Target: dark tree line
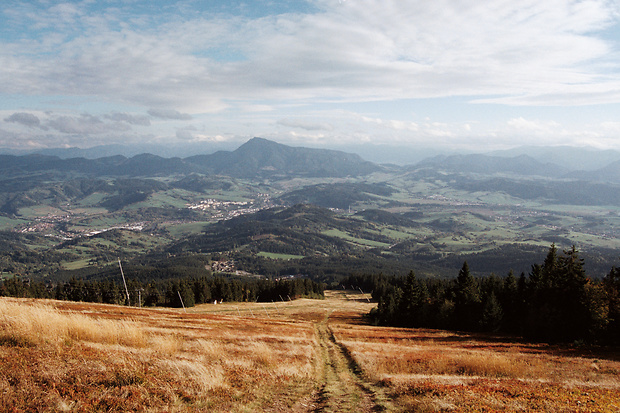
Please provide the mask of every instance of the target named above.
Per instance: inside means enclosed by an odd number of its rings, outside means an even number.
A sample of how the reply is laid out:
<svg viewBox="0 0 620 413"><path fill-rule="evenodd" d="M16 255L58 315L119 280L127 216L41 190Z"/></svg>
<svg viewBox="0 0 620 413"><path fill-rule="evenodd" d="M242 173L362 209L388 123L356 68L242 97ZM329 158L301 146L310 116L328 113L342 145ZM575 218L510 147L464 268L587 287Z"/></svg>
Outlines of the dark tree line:
<svg viewBox="0 0 620 413"><path fill-rule="evenodd" d="M246 280L206 276L198 278L185 278L169 280L157 280L151 281L127 280L127 292L122 282L112 281L86 281L74 278L66 282L62 282L52 287L40 282L29 282L16 277L3 281L0 285L0 296L7 296L33 298L50 298L64 300L126 305L182 307L182 304L188 307L217 300L219 302L244 302L253 301L266 302L297 299L302 297L317 298L324 298L324 284L301 278L282 280ZM126 296L129 291L129 300Z"/></svg>
<svg viewBox="0 0 620 413"><path fill-rule="evenodd" d="M382 275L362 276L352 276L344 281L344 285L357 285L372 293L379 306L369 314L377 324L386 325L433 328L486 332L502 332L520 335L529 339L547 341L582 341L620 344L620 268L613 268L602 280L596 281L588 278L583 268L583 261L574 247L561 253L552 245L543 263L533 265L527 277L523 272L518 278L511 271L504 279L495 275L479 278L473 276L466 261L455 279L418 279L412 270L406 277L387 277Z"/></svg>

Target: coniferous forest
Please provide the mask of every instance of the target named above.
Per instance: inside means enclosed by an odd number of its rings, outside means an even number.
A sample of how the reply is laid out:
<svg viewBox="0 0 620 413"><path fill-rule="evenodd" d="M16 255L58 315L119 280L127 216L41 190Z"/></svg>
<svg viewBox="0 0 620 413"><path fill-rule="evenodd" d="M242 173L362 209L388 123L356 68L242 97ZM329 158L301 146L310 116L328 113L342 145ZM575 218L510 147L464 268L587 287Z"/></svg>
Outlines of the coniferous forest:
<svg viewBox="0 0 620 413"><path fill-rule="evenodd" d="M474 277L466 261L454 279L418 278L412 270L406 277L388 277L380 275L349 276L341 285L357 285L369 291L379 305L368 314L376 324L395 326L448 329L475 332L499 332L518 335L531 340L554 342L594 342L620 345L620 269L614 267L602 280L593 280L587 277L583 267L583 261L574 247L561 253L552 244L543 263L532 265L531 272L517 276L511 272L504 277L493 275L482 278Z"/></svg>
<svg viewBox="0 0 620 413"><path fill-rule="evenodd" d="M123 283L113 280L102 281L96 280L87 281L74 278L66 282L61 282L52 288L41 282L25 283L17 277L6 280L0 285L0 296L7 296L33 298L51 298L61 300L140 306L192 307L197 304L217 302L247 302L252 301L265 302L289 300L305 297L312 298L323 298L324 284L301 278L280 280L248 280L234 279L218 276L204 276L199 278L185 278L148 281L128 280L126 291Z"/></svg>
<svg viewBox="0 0 620 413"><path fill-rule="evenodd" d="M476 278L465 261L455 278L417 277L412 270L405 276L388 276L381 274L350 275L341 281L341 286L354 286L372 292L372 299L379 304L368 316L376 324L392 326L447 329L475 332L494 332L512 334L532 340L555 342L591 342L620 345L620 268L613 267L603 279L590 279L584 270L584 261L574 247L560 252L553 243L549 249L543 263L532 265L530 273L517 276L511 271L504 277L493 275ZM4 280L0 287L0 296L40 298L140 306L158 306L181 307L217 301L235 302L292 300L301 297L322 298L325 284L307 278L263 279L186 275L174 278L138 277L128 280L126 291L120 279L86 280L76 277L52 286L37 281L27 282L17 277Z"/></svg>

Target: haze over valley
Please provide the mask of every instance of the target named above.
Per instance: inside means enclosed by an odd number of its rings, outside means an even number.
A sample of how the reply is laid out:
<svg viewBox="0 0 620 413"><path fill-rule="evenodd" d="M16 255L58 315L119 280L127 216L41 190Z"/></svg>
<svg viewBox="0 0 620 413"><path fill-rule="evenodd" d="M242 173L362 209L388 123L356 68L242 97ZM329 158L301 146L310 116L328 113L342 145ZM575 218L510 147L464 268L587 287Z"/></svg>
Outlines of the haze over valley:
<svg viewBox="0 0 620 413"><path fill-rule="evenodd" d="M237 258L240 270L268 277L283 271L300 272L330 282L353 271L364 272L369 259L373 269L396 275L410 268L428 276L449 276L461 261L468 260L474 271L481 274L523 272L553 243L564 249L575 245L586 259L588 271L601 278L617 260L620 196L618 160L587 171L561 163L542 162L529 155L503 156L478 154L437 156L406 166L374 164L356 155L338 151L288 146L256 137L234 150L181 158L166 158L149 154L95 158L64 158L48 155L3 156L0 206L5 243L16 251L3 257L6 275L19 274L43 280L69 270L96 272L120 255L127 259L175 253L224 253ZM337 258L351 263L327 277L322 267ZM556 159L570 159L570 152L560 147Z"/></svg>

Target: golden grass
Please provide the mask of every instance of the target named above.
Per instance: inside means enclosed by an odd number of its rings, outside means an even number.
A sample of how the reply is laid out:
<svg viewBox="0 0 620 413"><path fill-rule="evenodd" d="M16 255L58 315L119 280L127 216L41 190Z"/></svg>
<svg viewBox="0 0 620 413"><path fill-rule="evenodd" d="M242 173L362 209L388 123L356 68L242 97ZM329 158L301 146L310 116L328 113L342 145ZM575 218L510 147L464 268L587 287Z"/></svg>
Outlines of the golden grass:
<svg viewBox="0 0 620 413"><path fill-rule="evenodd" d="M185 412L190 411L261 411L267 406L275 406L285 412L301 398L314 390L314 331L311 323L258 318L249 319L231 315L186 314L170 309L142 309L92 304L0 298L0 398L0 411L107 411Z"/></svg>
<svg viewBox="0 0 620 413"><path fill-rule="evenodd" d="M433 375L437 374L494 377L508 377L517 378L535 375L536 367L518 359L518 357L484 352L455 352L447 353L439 348L416 346L375 343L360 343L353 341L340 341L349 349L356 360L373 379L380 380L383 374L422 374ZM533 374L528 374L529 370Z"/></svg>
<svg viewBox="0 0 620 413"><path fill-rule="evenodd" d="M582 350L566 346L520 343L498 337L468 335L436 330L387 328L383 327L359 326L352 330L347 323L333 322L331 326L337 340L348 352L370 381L380 383L388 389L389 397L404 411L434 412L441 411L475 412L486 411L620 412L620 354L616 351L595 353L595 349Z"/></svg>
<svg viewBox="0 0 620 413"><path fill-rule="evenodd" d="M143 347L146 343L146 338L144 332L136 323L124 320L120 321L93 318L77 313L70 314L62 313L53 307L39 303L27 303L5 298L0 301L0 342L11 342L32 345L48 342L61 342L69 340L114 344L119 344L137 347Z"/></svg>
<svg viewBox="0 0 620 413"><path fill-rule="evenodd" d="M365 324L362 316L373 306L359 294L348 292L328 292L326 300L304 300L266 305L255 303L196 306L186 313L172 309L142 309L108 305L0 298L0 412L27 411L50 412L64 411L81 412L191 412L195 411L232 412L308 412L321 410L317 392L323 382L322 352L316 326L332 332L336 341L360 372L367 389L380 389L376 396L388 398L388 411L440 411L473 412L483 411L620 412L620 352L525 343L499 337L468 335L435 330L376 327ZM353 371L337 371L343 378Z"/></svg>

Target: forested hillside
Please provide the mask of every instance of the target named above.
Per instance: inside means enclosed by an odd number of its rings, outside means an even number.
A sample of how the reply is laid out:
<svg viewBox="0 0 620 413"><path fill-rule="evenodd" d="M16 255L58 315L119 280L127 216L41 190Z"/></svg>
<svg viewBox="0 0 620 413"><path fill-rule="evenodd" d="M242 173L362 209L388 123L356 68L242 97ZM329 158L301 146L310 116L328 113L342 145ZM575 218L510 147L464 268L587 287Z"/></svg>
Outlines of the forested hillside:
<svg viewBox="0 0 620 413"><path fill-rule="evenodd" d="M46 155L5 156L0 172L0 277L6 282L43 283L48 290L71 280L119 282L116 261L120 258L130 269L130 282L204 276L193 263L208 267L219 260L233 263L228 274L242 273L264 280L298 275L333 286L351 274L382 273L386 276L404 276L412 269L420 279L450 279L466 260L475 277L527 273L552 242L561 249L579 248L585 273L594 280L601 280L618 262L620 243L619 191L612 180L594 182L578 180L565 174L570 165L554 165L525 156L466 155L438 157L411 166L375 165L343 152L291 147L256 137L235 150L183 158L167 158L146 154L131 157L115 156L88 160L81 158L64 159ZM612 163L600 171L614 171Z"/></svg>
<svg viewBox="0 0 620 413"><path fill-rule="evenodd" d="M620 269L613 267L603 280L593 280L587 277L583 267L583 261L574 247L561 253L552 244L542 264L534 264L528 275L522 273L517 277L512 271L505 276L474 277L467 262L463 264L456 277L451 279L419 279L412 270L406 277L388 277L381 275L350 276L343 281L343 285L358 285L373 292L372 296L378 303L378 307L371 312L370 317L378 324L389 325L475 331L512 333L531 339L546 341L583 341L620 344Z"/></svg>

